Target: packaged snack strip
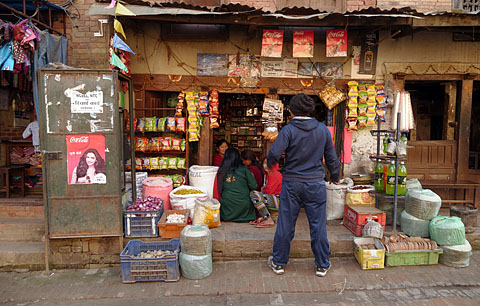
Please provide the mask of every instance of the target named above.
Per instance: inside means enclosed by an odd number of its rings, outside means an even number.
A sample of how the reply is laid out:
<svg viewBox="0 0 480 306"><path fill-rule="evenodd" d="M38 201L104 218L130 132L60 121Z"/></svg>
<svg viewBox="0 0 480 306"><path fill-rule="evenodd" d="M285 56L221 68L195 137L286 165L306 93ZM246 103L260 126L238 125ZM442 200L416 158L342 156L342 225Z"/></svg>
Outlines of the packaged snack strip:
<svg viewBox="0 0 480 306"><path fill-rule="evenodd" d="M161 142L162 144L162 151L171 151L171 141L170 137L164 137Z"/></svg>
<svg viewBox="0 0 480 306"><path fill-rule="evenodd" d="M372 114L368 113L367 116L367 125L368 127L372 127L376 125L375 121L376 115L377 114Z"/></svg>
<svg viewBox="0 0 480 306"><path fill-rule="evenodd" d="M170 157L168 160L168 169L177 169L177 158L175 157Z"/></svg>
<svg viewBox="0 0 480 306"><path fill-rule="evenodd" d="M176 126L176 121L175 117L167 117L166 122L166 124L165 131L170 132L175 132Z"/></svg>
<svg viewBox="0 0 480 306"><path fill-rule="evenodd" d="M177 164L176 164L178 169L186 169L186 159L184 158L177 158L178 160L177 159Z"/></svg>
<svg viewBox="0 0 480 306"><path fill-rule="evenodd" d="M210 117L210 127L211 129L218 128L219 128L218 118L214 117Z"/></svg>
<svg viewBox="0 0 480 306"><path fill-rule="evenodd" d="M158 157L154 157L150 159L150 169L153 170L158 170L159 168L159 159Z"/></svg>
<svg viewBox="0 0 480 306"><path fill-rule="evenodd" d="M146 117L145 120L145 131L150 132L156 131L156 117Z"/></svg>
<svg viewBox="0 0 480 306"><path fill-rule="evenodd" d="M175 138L173 138L172 141L172 145L171 147L173 151L180 151L181 149L181 139Z"/></svg>
<svg viewBox="0 0 480 306"><path fill-rule="evenodd" d="M142 116L141 118L138 118L137 123L137 131L139 132L143 132L141 133L145 132L145 120Z"/></svg>
<svg viewBox="0 0 480 306"><path fill-rule="evenodd" d="M160 157L159 160L159 168L162 170L168 169L168 157Z"/></svg>
<svg viewBox="0 0 480 306"><path fill-rule="evenodd" d="M356 97L350 97L348 101L348 106L351 107L357 107L358 105L358 98Z"/></svg>
<svg viewBox="0 0 480 306"><path fill-rule="evenodd" d="M359 129L363 129L367 127L367 118L368 120L367 116L359 116L358 119L358 127Z"/></svg>
<svg viewBox="0 0 480 306"><path fill-rule="evenodd" d="M154 151L154 147L153 140L152 138L148 139L147 139L146 152L152 152Z"/></svg>
<svg viewBox="0 0 480 306"><path fill-rule="evenodd" d="M136 170L142 170L143 166L143 162L141 158L135 158L135 166Z"/></svg>
<svg viewBox="0 0 480 306"><path fill-rule="evenodd" d="M367 116L370 114L374 114L372 115L376 114L376 108L374 107L368 107L367 110Z"/></svg>
<svg viewBox="0 0 480 306"><path fill-rule="evenodd" d="M369 84L368 83L367 88L368 95L376 95L376 89L374 84Z"/></svg>
<svg viewBox="0 0 480 306"><path fill-rule="evenodd" d="M378 121L379 119L381 122L385 122L385 118L386 108L377 108L376 111L377 116L376 120Z"/></svg>
<svg viewBox="0 0 480 306"><path fill-rule="evenodd" d="M176 120L176 132L185 132L186 118L182 117L177 117Z"/></svg>
<svg viewBox="0 0 480 306"><path fill-rule="evenodd" d="M143 158L143 169L148 170L150 170L150 158Z"/></svg>
<svg viewBox="0 0 480 306"><path fill-rule="evenodd" d="M201 91L199 94L199 110L201 115L203 116L207 116L209 115L208 104L209 100L208 93L207 91Z"/></svg>
<svg viewBox="0 0 480 306"><path fill-rule="evenodd" d="M367 92L367 88L366 83L362 82L363 83L359 83L358 88L359 92Z"/></svg>
<svg viewBox="0 0 480 306"><path fill-rule="evenodd" d="M184 139L182 139L180 144L181 150L181 151L185 151L186 147L186 140Z"/></svg>
<svg viewBox="0 0 480 306"><path fill-rule="evenodd" d="M383 84L377 84L375 85L376 89L377 95L381 94L385 94L384 89L384 88Z"/></svg>
<svg viewBox="0 0 480 306"><path fill-rule="evenodd" d="M358 111L357 107L353 107L348 109L348 115L346 116L353 118L359 117L358 116Z"/></svg>
<svg viewBox="0 0 480 306"><path fill-rule="evenodd" d="M358 85L359 85L357 81L351 80L353 81L349 81L348 84L349 87L354 87L352 86L358 87Z"/></svg>
<svg viewBox="0 0 480 306"><path fill-rule="evenodd" d="M125 161L125 167L127 170L131 170L132 167L131 160L130 158L129 160Z"/></svg>
<svg viewBox="0 0 480 306"><path fill-rule="evenodd" d="M177 99L178 99L178 101L176 107L176 116L182 116L183 109L184 105L185 98L185 94L184 92L180 92Z"/></svg>
<svg viewBox="0 0 480 306"><path fill-rule="evenodd" d="M367 108L368 108L367 104L359 104L358 109L358 116L366 116L367 112Z"/></svg>
<svg viewBox="0 0 480 306"><path fill-rule="evenodd" d="M352 87L349 89L348 96L351 97L358 97L359 93L358 94L358 89L356 87Z"/></svg>
<svg viewBox="0 0 480 306"><path fill-rule="evenodd" d="M196 131L190 131L189 129L189 142L192 142L199 141L199 139L198 132Z"/></svg>
<svg viewBox="0 0 480 306"><path fill-rule="evenodd" d="M357 125L357 118L347 118L348 130L358 130Z"/></svg>

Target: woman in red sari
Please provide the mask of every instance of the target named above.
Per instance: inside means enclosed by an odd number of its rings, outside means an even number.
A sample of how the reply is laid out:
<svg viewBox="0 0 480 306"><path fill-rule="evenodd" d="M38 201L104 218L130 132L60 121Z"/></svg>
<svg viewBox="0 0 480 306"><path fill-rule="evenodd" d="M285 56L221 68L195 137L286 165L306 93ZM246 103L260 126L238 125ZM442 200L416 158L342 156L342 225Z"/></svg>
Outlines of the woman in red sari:
<svg viewBox="0 0 480 306"><path fill-rule="evenodd" d="M220 166L221 164L226 150L230 147L229 146L228 142L224 139L219 139L216 144L217 152L213 160L213 166L221 167Z"/></svg>

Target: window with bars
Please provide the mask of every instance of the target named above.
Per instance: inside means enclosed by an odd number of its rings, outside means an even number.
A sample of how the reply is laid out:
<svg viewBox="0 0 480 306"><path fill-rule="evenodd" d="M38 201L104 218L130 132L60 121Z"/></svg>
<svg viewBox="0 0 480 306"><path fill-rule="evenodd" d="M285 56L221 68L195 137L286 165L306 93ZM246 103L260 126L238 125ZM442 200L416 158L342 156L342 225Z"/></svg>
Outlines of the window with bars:
<svg viewBox="0 0 480 306"><path fill-rule="evenodd" d="M460 10L466 13L475 13L480 11L480 0L452 0L452 10Z"/></svg>

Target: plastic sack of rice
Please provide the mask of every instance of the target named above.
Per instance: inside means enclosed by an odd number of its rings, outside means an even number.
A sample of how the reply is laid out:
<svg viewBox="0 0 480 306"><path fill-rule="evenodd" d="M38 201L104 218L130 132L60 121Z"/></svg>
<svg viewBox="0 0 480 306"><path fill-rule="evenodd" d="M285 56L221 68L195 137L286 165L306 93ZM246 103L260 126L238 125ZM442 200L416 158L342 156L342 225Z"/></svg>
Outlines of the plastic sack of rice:
<svg viewBox="0 0 480 306"><path fill-rule="evenodd" d="M439 245L444 246L463 245L465 242L465 228L463 223L459 217L438 216L434 218L430 221L429 227L429 231L431 239L435 241Z"/></svg>

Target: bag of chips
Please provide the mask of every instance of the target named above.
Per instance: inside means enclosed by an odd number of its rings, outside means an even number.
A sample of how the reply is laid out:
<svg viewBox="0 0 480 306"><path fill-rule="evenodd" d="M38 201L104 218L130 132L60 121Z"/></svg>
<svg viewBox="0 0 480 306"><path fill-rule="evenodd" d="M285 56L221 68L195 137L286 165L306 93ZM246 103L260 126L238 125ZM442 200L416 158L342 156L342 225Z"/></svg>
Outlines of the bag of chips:
<svg viewBox="0 0 480 306"><path fill-rule="evenodd" d="M348 130L358 130L357 125L357 118L347 118Z"/></svg>
<svg viewBox="0 0 480 306"><path fill-rule="evenodd" d="M161 150L164 151L171 151L171 141L170 137L164 137L161 141Z"/></svg>
<svg viewBox="0 0 480 306"><path fill-rule="evenodd" d="M147 148L148 139L144 137L135 137L135 151L141 152L145 152Z"/></svg>
<svg viewBox="0 0 480 306"><path fill-rule="evenodd" d="M204 91L201 91L199 94L199 109L200 115L204 116L208 116L209 115L208 104L209 101L208 92Z"/></svg>
<svg viewBox="0 0 480 306"><path fill-rule="evenodd" d="M184 102L185 98L185 94L184 92L180 92L177 98L176 112L176 116L181 117L182 115Z"/></svg>
<svg viewBox="0 0 480 306"><path fill-rule="evenodd" d="M154 157L150 159L150 169L153 170L158 170L159 168L159 159L158 157Z"/></svg>
<svg viewBox="0 0 480 306"><path fill-rule="evenodd" d="M167 157L160 157L159 160L159 167L161 170L165 170L168 169L168 162L169 158Z"/></svg>
<svg viewBox="0 0 480 306"><path fill-rule="evenodd" d="M170 157L168 160L168 169L172 169L176 170L177 168L177 158L175 157Z"/></svg>
<svg viewBox="0 0 480 306"><path fill-rule="evenodd" d="M168 117L166 118L166 122L165 131L168 132L175 132L176 128L176 122L175 117Z"/></svg>
<svg viewBox="0 0 480 306"><path fill-rule="evenodd" d="M135 158L135 166L136 170L142 170L143 164L143 162L141 158Z"/></svg>
<svg viewBox="0 0 480 306"><path fill-rule="evenodd" d="M145 132L145 119L142 117L137 119L137 131L143 133Z"/></svg>
<svg viewBox="0 0 480 306"><path fill-rule="evenodd" d="M367 114L367 110L368 108L367 104L359 104L358 107L358 116L366 116Z"/></svg>
<svg viewBox="0 0 480 306"><path fill-rule="evenodd" d="M176 132L185 132L186 128L185 130L186 122L186 118L182 117L176 117Z"/></svg>
<svg viewBox="0 0 480 306"><path fill-rule="evenodd" d="M162 132L166 131L165 130L165 124L166 118L157 118L157 131Z"/></svg>
<svg viewBox="0 0 480 306"><path fill-rule="evenodd" d="M181 139L176 138L172 138L171 144L172 143L171 149L174 151L181 151Z"/></svg>
<svg viewBox="0 0 480 306"><path fill-rule="evenodd" d="M177 159L177 163L176 165L178 169L186 169L186 159L184 158L177 158L178 160Z"/></svg>
<svg viewBox="0 0 480 306"><path fill-rule="evenodd" d="M186 147L186 140L184 139L182 139L180 144L181 150L181 151L185 151Z"/></svg>
<svg viewBox="0 0 480 306"><path fill-rule="evenodd" d="M151 141L150 150L152 152L159 152L161 146L159 137L154 137L149 141Z"/></svg>
<svg viewBox="0 0 480 306"><path fill-rule="evenodd" d="M153 132L157 130L156 127L156 117L146 117L145 120L145 131L149 132Z"/></svg>
<svg viewBox="0 0 480 306"><path fill-rule="evenodd" d="M367 121L368 117L366 116L359 116L358 119L358 128L361 129L367 128Z"/></svg>
<svg viewBox="0 0 480 306"><path fill-rule="evenodd" d="M144 158L143 161L143 169L146 170L150 170L150 158Z"/></svg>
<svg viewBox="0 0 480 306"><path fill-rule="evenodd" d="M219 128L218 118L216 117L210 117L210 128Z"/></svg>

